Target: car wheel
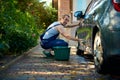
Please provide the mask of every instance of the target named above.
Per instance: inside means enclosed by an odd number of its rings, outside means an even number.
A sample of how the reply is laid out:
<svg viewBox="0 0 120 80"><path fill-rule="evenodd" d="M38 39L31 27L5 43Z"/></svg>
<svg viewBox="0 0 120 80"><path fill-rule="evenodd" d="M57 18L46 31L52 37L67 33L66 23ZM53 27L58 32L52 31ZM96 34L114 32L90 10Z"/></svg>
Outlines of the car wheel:
<svg viewBox="0 0 120 80"><path fill-rule="evenodd" d="M94 61L96 70L98 73L105 74L105 68L103 55L104 50L103 52L103 46L102 45L100 32L97 32L94 39Z"/></svg>

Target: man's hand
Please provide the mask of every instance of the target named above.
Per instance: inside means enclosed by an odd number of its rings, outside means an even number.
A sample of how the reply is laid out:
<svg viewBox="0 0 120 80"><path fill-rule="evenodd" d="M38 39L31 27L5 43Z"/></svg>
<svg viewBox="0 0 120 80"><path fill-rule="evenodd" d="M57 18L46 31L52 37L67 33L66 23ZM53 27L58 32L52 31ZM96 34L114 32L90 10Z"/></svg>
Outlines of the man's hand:
<svg viewBox="0 0 120 80"><path fill-rule="evenodd" d="M84 20L84 19L81 18L79 21L79 25L82 25Z"/></svg>

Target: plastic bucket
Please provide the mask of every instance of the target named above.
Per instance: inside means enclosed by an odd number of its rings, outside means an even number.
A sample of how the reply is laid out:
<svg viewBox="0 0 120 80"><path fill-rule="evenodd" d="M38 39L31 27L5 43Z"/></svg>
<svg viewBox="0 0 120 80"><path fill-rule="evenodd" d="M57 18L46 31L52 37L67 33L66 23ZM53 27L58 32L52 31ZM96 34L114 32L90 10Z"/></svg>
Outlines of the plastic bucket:
<svg viewBox="0 0 120 80"><path fill-rule="evenodd" d="M70 54L70 47L67 47L60 46L52 48L54 49L54 58L57 60L61 61L65 61L69 60Z"/></svg>

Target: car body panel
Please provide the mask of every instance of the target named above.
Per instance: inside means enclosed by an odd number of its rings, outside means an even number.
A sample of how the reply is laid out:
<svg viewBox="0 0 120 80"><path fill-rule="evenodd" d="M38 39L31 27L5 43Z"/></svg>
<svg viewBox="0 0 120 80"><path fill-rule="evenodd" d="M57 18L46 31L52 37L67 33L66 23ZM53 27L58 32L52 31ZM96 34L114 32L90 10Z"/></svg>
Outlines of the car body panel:
<svg viewBox="0 0 120 80"><path fill-rule="evenodd" d="M112 4L111 0L97 0L99 1L95 3L91 9L85 13L86 17L86 19L88 18L92 18L92 20L96 23L97 27L101 33L102 39L103 42L104 40L104 45L105 43L107 49L108 55L111 54L111 55L115 55L114 52L115 51L116 53L118 49L119 54L118 52L118 56L120 54L119 49L120 49L120 45L118 43L120 39L120 35L119 37L120 33L120 13L114 10L113 6L109 6L111 5L112 5ZM100 5L95 5L98 4ZM88 16L90 17L87 17Z"/></svg>
<svg viewBox="0 0 120 80"><path fill-rule="evenodd" d="M92 47L91 47L93 51L94 50L94 45L95 44L94 41L96 33L99 32L100 34L101 41L103 50L103 54L104 62L107 62L107 64L105 64L110 66L115 62L112 62L118 60L119 60L119 61L116 62L118 63L113 65L115 66L113 67L117 66L120 67L120 65L118 66L117 64L119 64L120 64L120 19L120 12L115 9L114 4L113 6L113 0L92 0L88 6L84 14L84 18L85 20L89 20L93 22L94 22L95 26L92 29L92 41L91 39ZM119 2L120 2L120 0L114 0L114 1ZM94 51L93 52L93 56L94 54L95 56ZM111 62L111 59L114 60ZM117 55L117 59L116 57Z"/></svg>

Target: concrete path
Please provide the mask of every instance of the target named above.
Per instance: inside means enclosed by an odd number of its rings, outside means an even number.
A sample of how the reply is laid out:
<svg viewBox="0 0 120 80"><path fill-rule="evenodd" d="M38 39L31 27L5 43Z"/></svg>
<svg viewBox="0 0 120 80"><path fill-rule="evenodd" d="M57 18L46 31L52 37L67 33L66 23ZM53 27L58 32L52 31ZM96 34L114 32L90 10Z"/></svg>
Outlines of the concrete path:
<svg viewBox="0 0 120 80"><path fill-rule="evenodd" d="M29 52L29 54L23 57L16 61L16 62L6 69L0 72L0 80L109 80L108 77L109 76L105 76L97 74L94 69L94 64L93 62L88 60L83 57L82 57L75 55L75 50L72 49L70 54L70 58L69 61L57 61L53 58L46 58L42 53L42 48L40 46L36 46L36 47L32 49L33 50Z"/></svg>

